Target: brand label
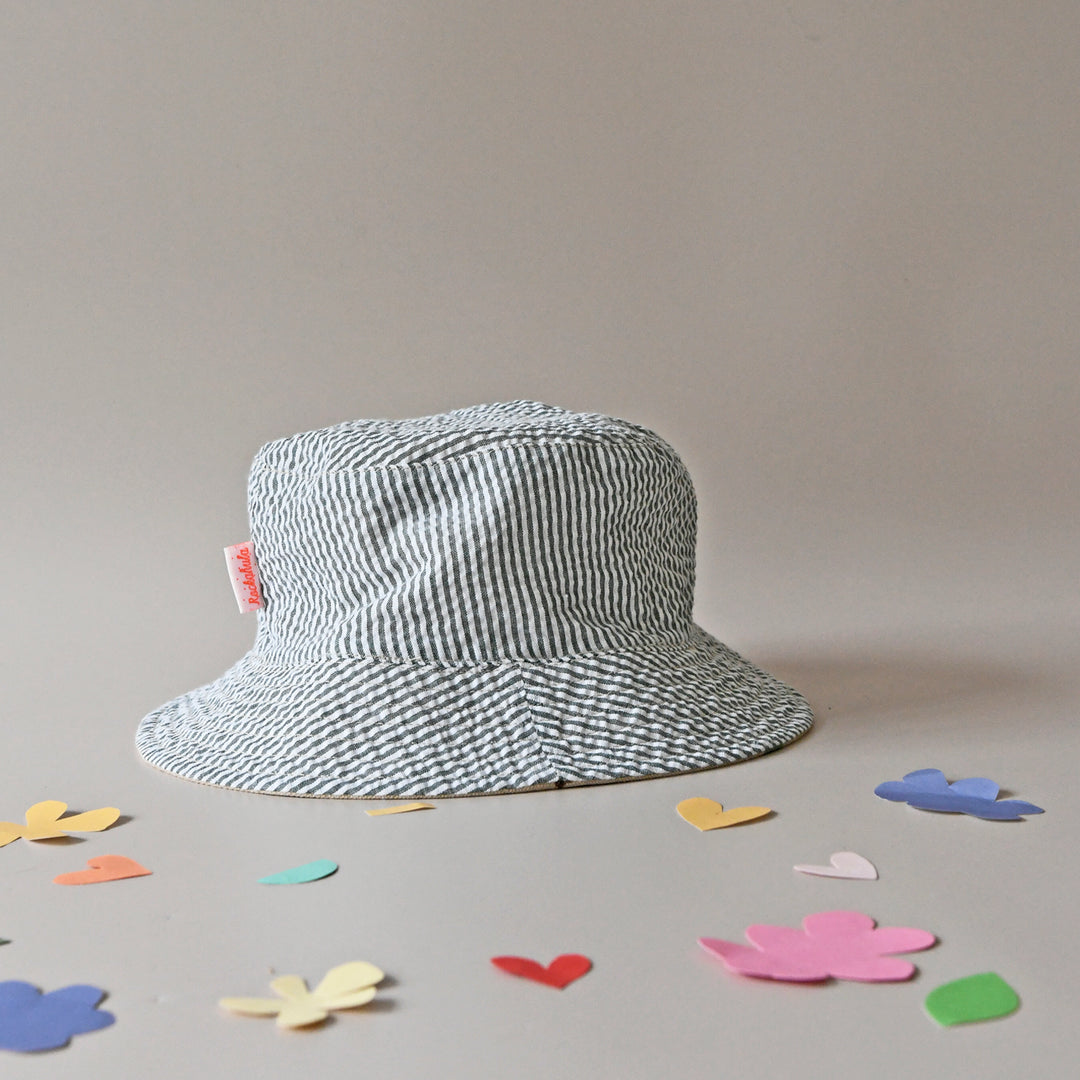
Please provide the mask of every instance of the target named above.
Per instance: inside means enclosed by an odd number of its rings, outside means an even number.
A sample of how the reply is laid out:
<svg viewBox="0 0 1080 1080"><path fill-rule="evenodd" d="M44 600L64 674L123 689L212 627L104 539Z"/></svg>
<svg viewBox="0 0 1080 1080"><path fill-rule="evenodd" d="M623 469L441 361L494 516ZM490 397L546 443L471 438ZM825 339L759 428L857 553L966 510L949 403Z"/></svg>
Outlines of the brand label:
<svg viewBox="0 0 1080 1080"><path fill-rule="evenodd" d="M262 607L258 570L252 542L246 541L242 543L226 547L224 551L235 596L241 613L246 613Z"/></svg>

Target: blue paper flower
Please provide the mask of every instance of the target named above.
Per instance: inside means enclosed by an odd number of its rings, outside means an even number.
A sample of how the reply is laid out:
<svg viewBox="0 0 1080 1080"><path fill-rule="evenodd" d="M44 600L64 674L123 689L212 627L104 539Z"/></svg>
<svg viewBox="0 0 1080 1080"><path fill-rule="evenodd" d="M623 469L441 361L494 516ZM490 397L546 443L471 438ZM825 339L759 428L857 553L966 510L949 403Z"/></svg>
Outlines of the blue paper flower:
<svg viewBox="0 0 1080 1080"><path fill-rule="evenodd" d="M1019 820L1021 815L1043 813L1043 809L1022 800L997 800L999 786L991 780L984 778L961 779L950 784L939 769L923 769L906 774L902 780L885 782L877 786L874 793L881 798L902 802L919 809L966 814L989 820Z"/></svg>
<svg viewBox="0 0 1080 1080"><path fill-rule="evenodd" d="M95 1008L105 995L103 990L89 985L73 985L45 994L30 983L13 980L0 983L0 1049L27 1052L55 1049L66 1045L72 1036L106 1027L115 1022L113 1014Z"/></svg>

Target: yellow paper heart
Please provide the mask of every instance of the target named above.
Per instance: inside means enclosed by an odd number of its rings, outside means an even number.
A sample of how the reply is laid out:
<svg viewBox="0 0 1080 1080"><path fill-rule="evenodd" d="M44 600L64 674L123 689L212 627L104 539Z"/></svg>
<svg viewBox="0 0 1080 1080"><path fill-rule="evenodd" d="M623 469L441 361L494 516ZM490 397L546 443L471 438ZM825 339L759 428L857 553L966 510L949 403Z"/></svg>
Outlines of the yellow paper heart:
<svg viewBox="0 0 1080 1080"><path fill-rule="evenodd" d="M755 806L738 807L725 811L721 804L709 798L698 797L684 800L677 805L677 812L686 821L701 831L707 831L727 827L760 818L772 812L770 808Z"/></svg>

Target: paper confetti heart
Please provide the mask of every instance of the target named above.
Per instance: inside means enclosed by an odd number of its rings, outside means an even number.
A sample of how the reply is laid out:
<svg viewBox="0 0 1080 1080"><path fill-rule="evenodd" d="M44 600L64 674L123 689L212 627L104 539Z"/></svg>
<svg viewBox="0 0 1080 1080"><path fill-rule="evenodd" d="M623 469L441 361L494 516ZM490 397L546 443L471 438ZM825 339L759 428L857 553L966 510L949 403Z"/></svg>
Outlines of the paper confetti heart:
<svg viewBox="0 0 1080 1080"><path fill-rule="evenodd" d="M830 866L823 866L800 864L795 866L793 870L806 874L827 877L861 880L874 880L878 878L877 870L871 862L857 853L845 851L833 853L830 857Z"/></svg>
<svg viewBox="0 0 1080 1080"><path fill-rule="evenodd" d="M721 804L709 798L700 797L683 800L676 808L679 815L690 824L701 831L708 831L727 827L758 819L772 813L771 809L765 807L747 806L725 810Z"/></svg>
<svg viewBox="0 0 1080 1080"><path fill-rule="evenodd" d="M107 1027L116 1021L113 1014L96 1008L105 992L93 986L73 985L45 994L31 984L14 980L0 983L0 1049L19 1052L32 1052L55 1049L66 1045L73 1036Z"/></svg>
<svg viewBox="0 0 1080 1080"><path fill-rule="evenodd" d="M943 773L936 769L923 769L908 773L899 781L888 781L877 786L874 792L878 797L892 801L905 802L914 808L949 813L961 813L987 820L1020 820L1022 815L1044 813L1043 809L1022 800L996 800L1000 789L994 781L978 777L958 780L950 784Z"/></svg>
<svg viewBox="0 0 1080 1080"><path fill-rule="evenodd" d="M336 872L339 868L336 862L326 859L320 859L258 879L259 883L274 885L279 884L293 884L310 882L324 878Z"/></svg>
<svg viewBox="0 0 1080 1080"><path fill-rule="evenodd" d="M24 825L0 820L0 848L21 837L30 840L41 840L61 837L73 832L93 832L105 830L119 818L120 810L110 807L102 808L61 819L68 807L64 802L49 800L34 804L26 812Z"/></svg>
<svg viewBox="0 0 1080 1080"><path fill-rule="evenodd" d="M366 1004L375 997L377 984L385 977L383 972L372 964L365 962L350 962L331 969L312 992L301 977L293 975L283 976L271 981L271 987L280 999L240 998L222 998L218 1004L229 1010L247 1015L277 1016L276 1025L282 1028L296 1028L320 1023L327 1018L330 1011L355 1008Z"/></svg>
<svg viewBox="0 0 1080 1080"><path fill-rule="evenodd" d="M924 1006L929 1016L942 1026L993 1019L1008 1015L1019 1007L1019 997L1010 985L995 973L983 973L962 978L942 985L931 991L925 1000Z"/></svg>
<svg viewBox="0 0 1080 1080"><path fill-rule="evenodd" d="M93 857L87 860L88 870L65 873L53 878L54 883L65 885L80 885L98 883L150 875L152 872L130 858L120 855L103 855Z"/></svg>
<svg viewBox="0 0 1080 1080"><path fill-rule="evenodd" d="M546 968L532 959L513 956L500 956L492 958L491 962L505 972L561 989L580 978L591 970L592 964L590 958L577 954L563 954L555 958Z"/></svg>
<svg viewBox="0 0 1080 1080"><path fill-rule="evenodd" d="M434 808L432 804L420 802L406 803L408 804L397 805L365 811L368 816L384 816Z"/></svg>
<svg viewBox="0 0 1080 1080"><path fill-rule="evenodd" d="M914 964L893 958L891 954L924 950L936 942L934 934L919 929L891 927L875 928L875 921L867 915L850 911L830 911L807 916L803 921L801 930L769 925L752 925L744 931L753 948L719 939L701 938L698 943L707 951L719 957L729 969L740 974L783 981L816 982L830 978L869 982L900 981L910 978L915 972Z"/></svg>

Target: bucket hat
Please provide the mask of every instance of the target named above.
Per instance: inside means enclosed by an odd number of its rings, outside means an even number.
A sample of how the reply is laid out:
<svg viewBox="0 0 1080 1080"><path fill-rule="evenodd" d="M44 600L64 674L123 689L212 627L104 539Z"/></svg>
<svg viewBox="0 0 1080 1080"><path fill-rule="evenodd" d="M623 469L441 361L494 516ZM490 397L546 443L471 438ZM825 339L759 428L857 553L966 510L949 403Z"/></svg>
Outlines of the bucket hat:
<svg viewBox="0 0 1080 1080"><path fill-rule="evenodd" d="M802 696L748 662L692 622L697 506L690 477L675 451L654 432L622 420L523 401L472 407L418 419L354 421L269 442L255 456L248 484L250 522L263 599L253 649L221 677L154 710L138 726L137 748L148 763L186 779L254 792L327 797L414 798L498 793L656 777L730 764L777 749L809 730L812 714Z"/></svg>

